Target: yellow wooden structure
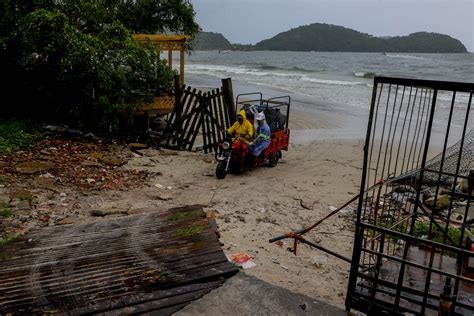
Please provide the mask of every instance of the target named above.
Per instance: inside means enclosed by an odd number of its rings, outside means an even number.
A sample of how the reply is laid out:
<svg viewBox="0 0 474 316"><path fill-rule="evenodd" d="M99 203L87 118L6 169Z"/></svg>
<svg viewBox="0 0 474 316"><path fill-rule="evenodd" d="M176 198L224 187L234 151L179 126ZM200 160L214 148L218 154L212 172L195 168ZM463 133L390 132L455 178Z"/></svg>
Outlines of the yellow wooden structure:
<svg viewBox="0 0 474 316"><path fill-rule="evenodd" d="M160 52L167 51L168 53L168 64L172 69L173 57L173 51L179 51L180 53L179 88L182 88L184 84L184 66L185 44L190 37L185 35L170 35L148 34L133 34L133 39L138 42L149 43L157 47ZM140 106L138 112L134 115L138 115L141 113L152 114L150 113L163 114L169 113L173 110L175 103L175 96L169 95L171 96L155 96L153 102Z"/></svg>
<svg viewBox="0 0 474 316"><path fill-rule="evenodd" d="M168 63L171 68L172 66L172 59L173 51L180 51L180 83L182 87L184 84L184 62L185 42L191 37L184 35L169 35L147 34L134 34L133 37L134 40L140 42L148 42L153 45L157 46L159 51L168 51Z"/></svg>

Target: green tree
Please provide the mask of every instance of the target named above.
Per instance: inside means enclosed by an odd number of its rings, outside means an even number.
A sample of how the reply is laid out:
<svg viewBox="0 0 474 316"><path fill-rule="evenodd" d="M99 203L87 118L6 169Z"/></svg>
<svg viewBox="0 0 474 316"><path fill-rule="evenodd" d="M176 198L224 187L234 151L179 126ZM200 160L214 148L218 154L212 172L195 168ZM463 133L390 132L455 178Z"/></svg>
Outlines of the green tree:
<svg viewBox="0 0 474 316"><path fill-rule="evenodd" d="M110 126L117 112L122 109L131 109L138 103L152 96L146 88L152 86L162 89L172 89L173 72L160 57L155 48L138 44L132 40L131 33L179 32L193 36L200 29L194 20L194 12L191 4L182 0L140 1L94 0L84 1L71 0L61 1L21 1L2 0L0 4L0 66L6 82L2 96L14 100L12 104L6 104L0 108L0 114L21 115L46 120L85 124L94 128Z"/></svg>

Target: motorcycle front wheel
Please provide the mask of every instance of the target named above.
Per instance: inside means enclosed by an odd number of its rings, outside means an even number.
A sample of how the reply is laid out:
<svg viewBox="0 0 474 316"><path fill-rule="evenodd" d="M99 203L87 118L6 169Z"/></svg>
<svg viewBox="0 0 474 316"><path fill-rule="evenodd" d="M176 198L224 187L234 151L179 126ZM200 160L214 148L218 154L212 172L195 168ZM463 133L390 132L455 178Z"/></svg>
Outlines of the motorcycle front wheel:
<svg viewBox="0 0 474 316"><path fill-rule="evenodd" d="M226 168L227 162L225 159L224 161L220 161L217 165L216 170L216 175L217 179L223 179L226 177L227 173L227 172Z"/></svg>

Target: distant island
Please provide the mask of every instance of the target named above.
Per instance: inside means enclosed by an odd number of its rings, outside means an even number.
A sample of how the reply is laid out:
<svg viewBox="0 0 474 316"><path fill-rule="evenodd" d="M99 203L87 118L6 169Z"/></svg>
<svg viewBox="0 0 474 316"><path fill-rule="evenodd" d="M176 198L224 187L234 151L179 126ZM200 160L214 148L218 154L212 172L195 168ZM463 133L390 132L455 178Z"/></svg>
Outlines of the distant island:
<svg viewBox="0 0 474 316"><path fill-rule="evenodd" d="M209 32L202 32L198 34L193 42L193 49L198 50L262 50L285 51L360 52L386 52L409 53L467 53L467 49L460 41L445 34L422 32L413 33L407 36L377 37L351 29L335 25L315 23L308 25L302 26L280 33L273 37L259 42L254 45L231 44L222 34Z"/></svg>

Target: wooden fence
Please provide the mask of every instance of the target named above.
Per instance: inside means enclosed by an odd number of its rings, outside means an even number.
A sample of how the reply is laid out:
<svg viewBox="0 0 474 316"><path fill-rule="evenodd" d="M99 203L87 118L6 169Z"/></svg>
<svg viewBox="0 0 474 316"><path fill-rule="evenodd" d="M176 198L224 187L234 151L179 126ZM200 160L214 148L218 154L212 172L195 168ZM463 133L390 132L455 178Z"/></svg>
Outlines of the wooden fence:
<svg viewBox="0 0 474 316"><path fill-rule="evenodd" d="M216 150L218 144L222 139L224 130L230 126L235 119L235 105L233 99L233 95L231 79L227 78L222 80L222 88L204 92L188 86L183 87L177 91L176 103L169 117L165 132L165 147L183 150L193 150L197 144L198 136L202 137L202 144L198 145L207 153Z"/></svg>

